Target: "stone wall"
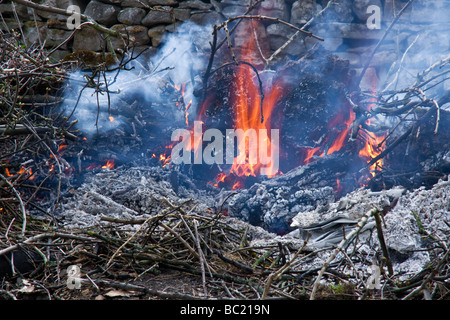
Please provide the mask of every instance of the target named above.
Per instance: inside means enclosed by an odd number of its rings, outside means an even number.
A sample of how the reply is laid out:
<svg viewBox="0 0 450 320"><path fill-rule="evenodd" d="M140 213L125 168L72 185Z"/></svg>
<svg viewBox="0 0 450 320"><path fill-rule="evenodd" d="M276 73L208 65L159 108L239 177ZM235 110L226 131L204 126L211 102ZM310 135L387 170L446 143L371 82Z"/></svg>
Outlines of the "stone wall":
<svg viewBox="0 0 450 320"><path fill-rule="evenodd" d="M244 13L251 0L238 1L232 0L212 1L191 0L185 1L165 0L41 0L40 3L53 7L65 9L70 5L80 6L81 12L107 27L125 32L129 37L130 43L138 47L158 48L162 44L164 35L175 31L183 22L190 21L200 25L219 24L228 17ZM392 20L394 16L407 2L406 0L340 0L317 19L310 30L315 34L325 39L320 45L341 57L349 60L352 68L358 72ZM416 0L408 8L389 34L375 55L367 74L383 77L394 61L400 61L403 54L412 43L415 44L409 49L411 56L403 61L404 67L414 70L426 63L423 59L433 60L449 52L449 32L450 0ZM15 14L11 2L2 2L0 6L1 19L0 24L2 29L21 29L29 44L45 42L45 48L52 49L73 34L66 25L67 17L28 8L15 4ZM252 13L278 18L297 26L301 26L328 4L328 0L264 0ZM52 54L55 59L60 59L70 52L80 50L102 51L106 48L105 37L89 26L83 26L73 37ZM264 21L258 31L260 39L267 39L267 44L265 54L270 55L284 43L296 31L275 21ZM314 39L299 37L284 50L282 54L298 57L318 42ZM367 24L373 13L367 13L367 9L371 4L380 8L380 28L370 29ZM244 33L241 40L236 34L236 46L239 41L245 42L248 35ZM113 41L114 45L118 51L124 46L121 42ZM420 54L427 51L428 55Z"/></svg>

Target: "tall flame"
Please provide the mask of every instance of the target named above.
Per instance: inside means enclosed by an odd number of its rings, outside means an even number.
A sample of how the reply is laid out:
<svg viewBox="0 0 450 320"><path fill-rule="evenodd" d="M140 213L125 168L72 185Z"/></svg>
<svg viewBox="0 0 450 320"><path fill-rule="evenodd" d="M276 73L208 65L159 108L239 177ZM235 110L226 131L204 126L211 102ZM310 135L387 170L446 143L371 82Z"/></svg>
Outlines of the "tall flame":
<svg viewBox="0 0 450 320"><path fill-rule="evenodd" d="M363 148L359 151L359 156L364 159L368 162L380 155L385 148L384 142L385 134L377 135L374 133L360 130L364 143ZM379 159L369 167L370 176L366 179L369 180L375 176L377 171L383 167L383 160ZM377 84L377 79L375 75L372 75L371 93L375 96ZM365 122L367 126L370 126L374 120L368 118ZM368 105L369 112L376 104L372 103ZM369 100L372 102L376 102L376 99L374 97Z"/></svg>
<svg viewBox="0 0 450 320"><path fill-rule="evenodd" d="M235 112L235 125L236 129L241 129L245 132L251 128L257 132L261 129L265 129L270 133L271 125L271 117L277 101L281 95L281 87L274 84L268 93L264 92L263 107L264 122L261 121L261 101L262 97L260 87L255 84L256 75L254 70L246 64L239 64L236 80L236 92L232 100L233 105ZM257 176L262 165L259 161L255 164L250 164L248 151L251 146L245 149L245 144L240 144L239 154L245 153L245 164L237 164L236 158L230 172L238 176ZM252 31L252 36L242 49L241 61L251 61L251 56L258 52L257 47L256 39ZM275 148L278 146L271 146L270 138L265 140L267 148L273 152L280 152ZM257 21L250 21L251 27L256 28ZM274 161L270 161L270 166L274 166ZM256 153L259 154L259 148ZM273 157L273 154L269 157Z"/></svg>

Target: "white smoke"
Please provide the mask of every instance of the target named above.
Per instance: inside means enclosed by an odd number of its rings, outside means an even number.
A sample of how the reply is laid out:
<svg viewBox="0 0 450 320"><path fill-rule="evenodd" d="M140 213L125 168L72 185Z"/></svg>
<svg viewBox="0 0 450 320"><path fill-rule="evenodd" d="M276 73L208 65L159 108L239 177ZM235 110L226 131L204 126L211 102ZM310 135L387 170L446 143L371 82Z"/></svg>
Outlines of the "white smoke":
<svg viewBox="0 0 450 320"><path fill-rule="evenodd" d="M123 102L121 98L133 96L142 97L147 106L158 108L158 104L164 105L170 98L167 92L167 87L180 88L184 85L184 101L186 106L192 100L190 113L193 114L197 106L198 101L194 94L195 84L200 82L200 75L205 69L210 48L209 44L213 28L209 26L200 26L190 22L186 22L178 28L176 32L167 34L164 40L164 44L157 53L148 60L140 57L126 65L126 70L107 72L105 76L109 94L106 93L106 87L103 75L94 78L95 82L100 82L101 86L97 88L90 86L86 86L88 71L77 71L71 74L67 89L65 93L63 106L66 116L70 116L70 120L79 120L77 125L83 134L90 135L97 133L104 133L125 124L125 120L121 117L120 110L118 115L114 115L114 122L110 118L110 109ZM184 111L172 115L179 120L184 118Z"/></svg>

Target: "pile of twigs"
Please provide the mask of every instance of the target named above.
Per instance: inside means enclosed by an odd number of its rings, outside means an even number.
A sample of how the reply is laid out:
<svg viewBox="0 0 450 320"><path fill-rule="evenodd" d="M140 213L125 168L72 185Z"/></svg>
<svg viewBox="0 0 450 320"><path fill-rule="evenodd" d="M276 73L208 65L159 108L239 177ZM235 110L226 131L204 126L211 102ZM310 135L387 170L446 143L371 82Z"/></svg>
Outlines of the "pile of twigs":
<svg viewBox="0 0 450 320"><path fill-rule="evenodd" d="M21 276L18 270L6 277L0 290L3 297L20 298L29 293L44 295L51 299L80 298L90 299L99 296L112 288L125 290L154 298L189 299L222 298L253 299L265 296L283 296L281 289L279 293L264 293L265 278L273 271L277 270L286 257L282 255L276 243L265 247L250 247L247 239L248 231L244 224L233 225L225 221L223 215L207 212L203 214L195 212L195 206L189 207L187 203L177 207L167 201L167 208L158 214L146 218L129 220L120 220L104 217L101 225L89 229L77 230L59 230L50 226L50 221L33 219L28 222L28 229L22 237L14 231L19 227L13 223L14 219L3 218L1 230L1 246L0 255L6 256L19 251L27 251L29 259L33 258L36 265L32 272L26 276L26 286L33 286L33 290L25 293L24 284L15 280ZM157 282L160 274L162 283L170 288L170 283L164 275L170 270L184 274L183 278L190 274L197 279L190 292L180 292L177 287L170 291L154 289L156 287L136 284L153 280ZM71 279L75 282L79 281L81 290L71 290L67 268L76 264L80 269L79 279Z"/></svg>
<svg viewBox="0 0 450 320"><path fill-rule="evenodd" d="M0 211L22 217L23 233L26 228L26 208L32 207L43 212L47 211L38 206L34 201L49 189L44 184L51 181L58 185L58 198L61 185L61 177L66 165L65 160L57 155L61 145L65 145L65 140L75 140L76 136L69 132L73 123L66 123L64 117L58 113L58 108L61 101L61 89L69 65L66 61L56 63L47 57L44 50L37 45L27 46L20 33L12 31L8 33L0 32L0 164Z"/></svg>
<svg viewBox="0 0 450 320"><path fill-rule="evenodd" d="M246 224L209 211L199 212L193 202L189 201L177 206L166 200L167 208L154 215L126 220L104 217L101 223L93 227L81 230L56 228L51 220L30 218L24 235L19 234L20 226L14 223L14 217L3 215L0 226L0 256L15 261L15 269L8 264L9 271L3 280L0 290L0 296L5 299L43 298L52 299L127 299L131 298L154 299L372 299L445 299L449 294L448 277L448 239L435 239L434 235L424 233L424 237L436 240L429 253L436 256L433 263L407 279L400 280L402 274L381 266L380 286L368 287L373 275L368 269L372 264L367 255L357 248L369 244L374 252L380 251L378 244L360 240L357 235L376 210L369 211L338 246L312 250L302 240L287 242L274 238L261 242L249 241L255 234L255 229ZM0 271L5 271L5 263L0 259ZM23 264L23 252L30 265ZM29 273L20 274L20 267Z"/></svg>

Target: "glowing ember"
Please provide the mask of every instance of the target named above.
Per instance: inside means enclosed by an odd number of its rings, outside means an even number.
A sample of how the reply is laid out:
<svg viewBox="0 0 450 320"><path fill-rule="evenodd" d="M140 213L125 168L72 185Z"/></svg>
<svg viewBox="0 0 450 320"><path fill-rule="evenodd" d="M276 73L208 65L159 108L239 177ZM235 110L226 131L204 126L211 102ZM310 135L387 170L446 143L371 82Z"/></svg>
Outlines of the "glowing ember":
<svg viewBox="0 0 450 320"><path fill-rule="evenodd" d="M340 180L338 177L336 180L336 186L335 191L338 195L343 189L343 186L341 185Z"/></svg>
<svg viewBox="0 0 450 320"><path fill-rule="evenodd" d="M62 145L59 145L58 150L58 154L60 152L68 146L69 145L64 144L60 144Z"/></svg>
<svg viewBox="0 0 450 320"><path fill-rule="evenodd" d="M115 120L113 116L109 116L108 118L110 122L114 122Z"/></svg>
<svg viewBox="0 0 450 320"><path fill-rule="evenodd" d="M302 164L307 164L314 160L314 156L318 157L322 157L326 154L326 155L330 155L342 149L346 144L349 131L351 125L355 119L355 113L349 108L343 112L345 113L340 113L330 122L328 126L329 132L322 144L323 145L313 148L305 148L305 157ZM336 137L331 143L330 147L326 150L322 150L325 145L329 145L330 140L332 137ZM336 129L335 128L343 123L345 127L336 133Z"/></svg>
<svg viewBox="0 0 450 320"><path fill-rule="evenodd" d="M227 178L226 174L222 173L219 173L216 178L216 183L212 185L214 185L216 187L220 186L219 185L219 183L224 183L225 181L226 176Z"/></svg>
<svg viewBox="0 0 450 320"><path fill-rule="evenodd" d="M8 168L5 168L5 172L6 176L11 177L13 176L10 172Z"/></svg>
<svg viewBox="0 0 450 320"><path fill-rule="evenodd" d="M232 190L235 190L243 188L245 186L239 181L237 182L233 185Z"/></svg>

